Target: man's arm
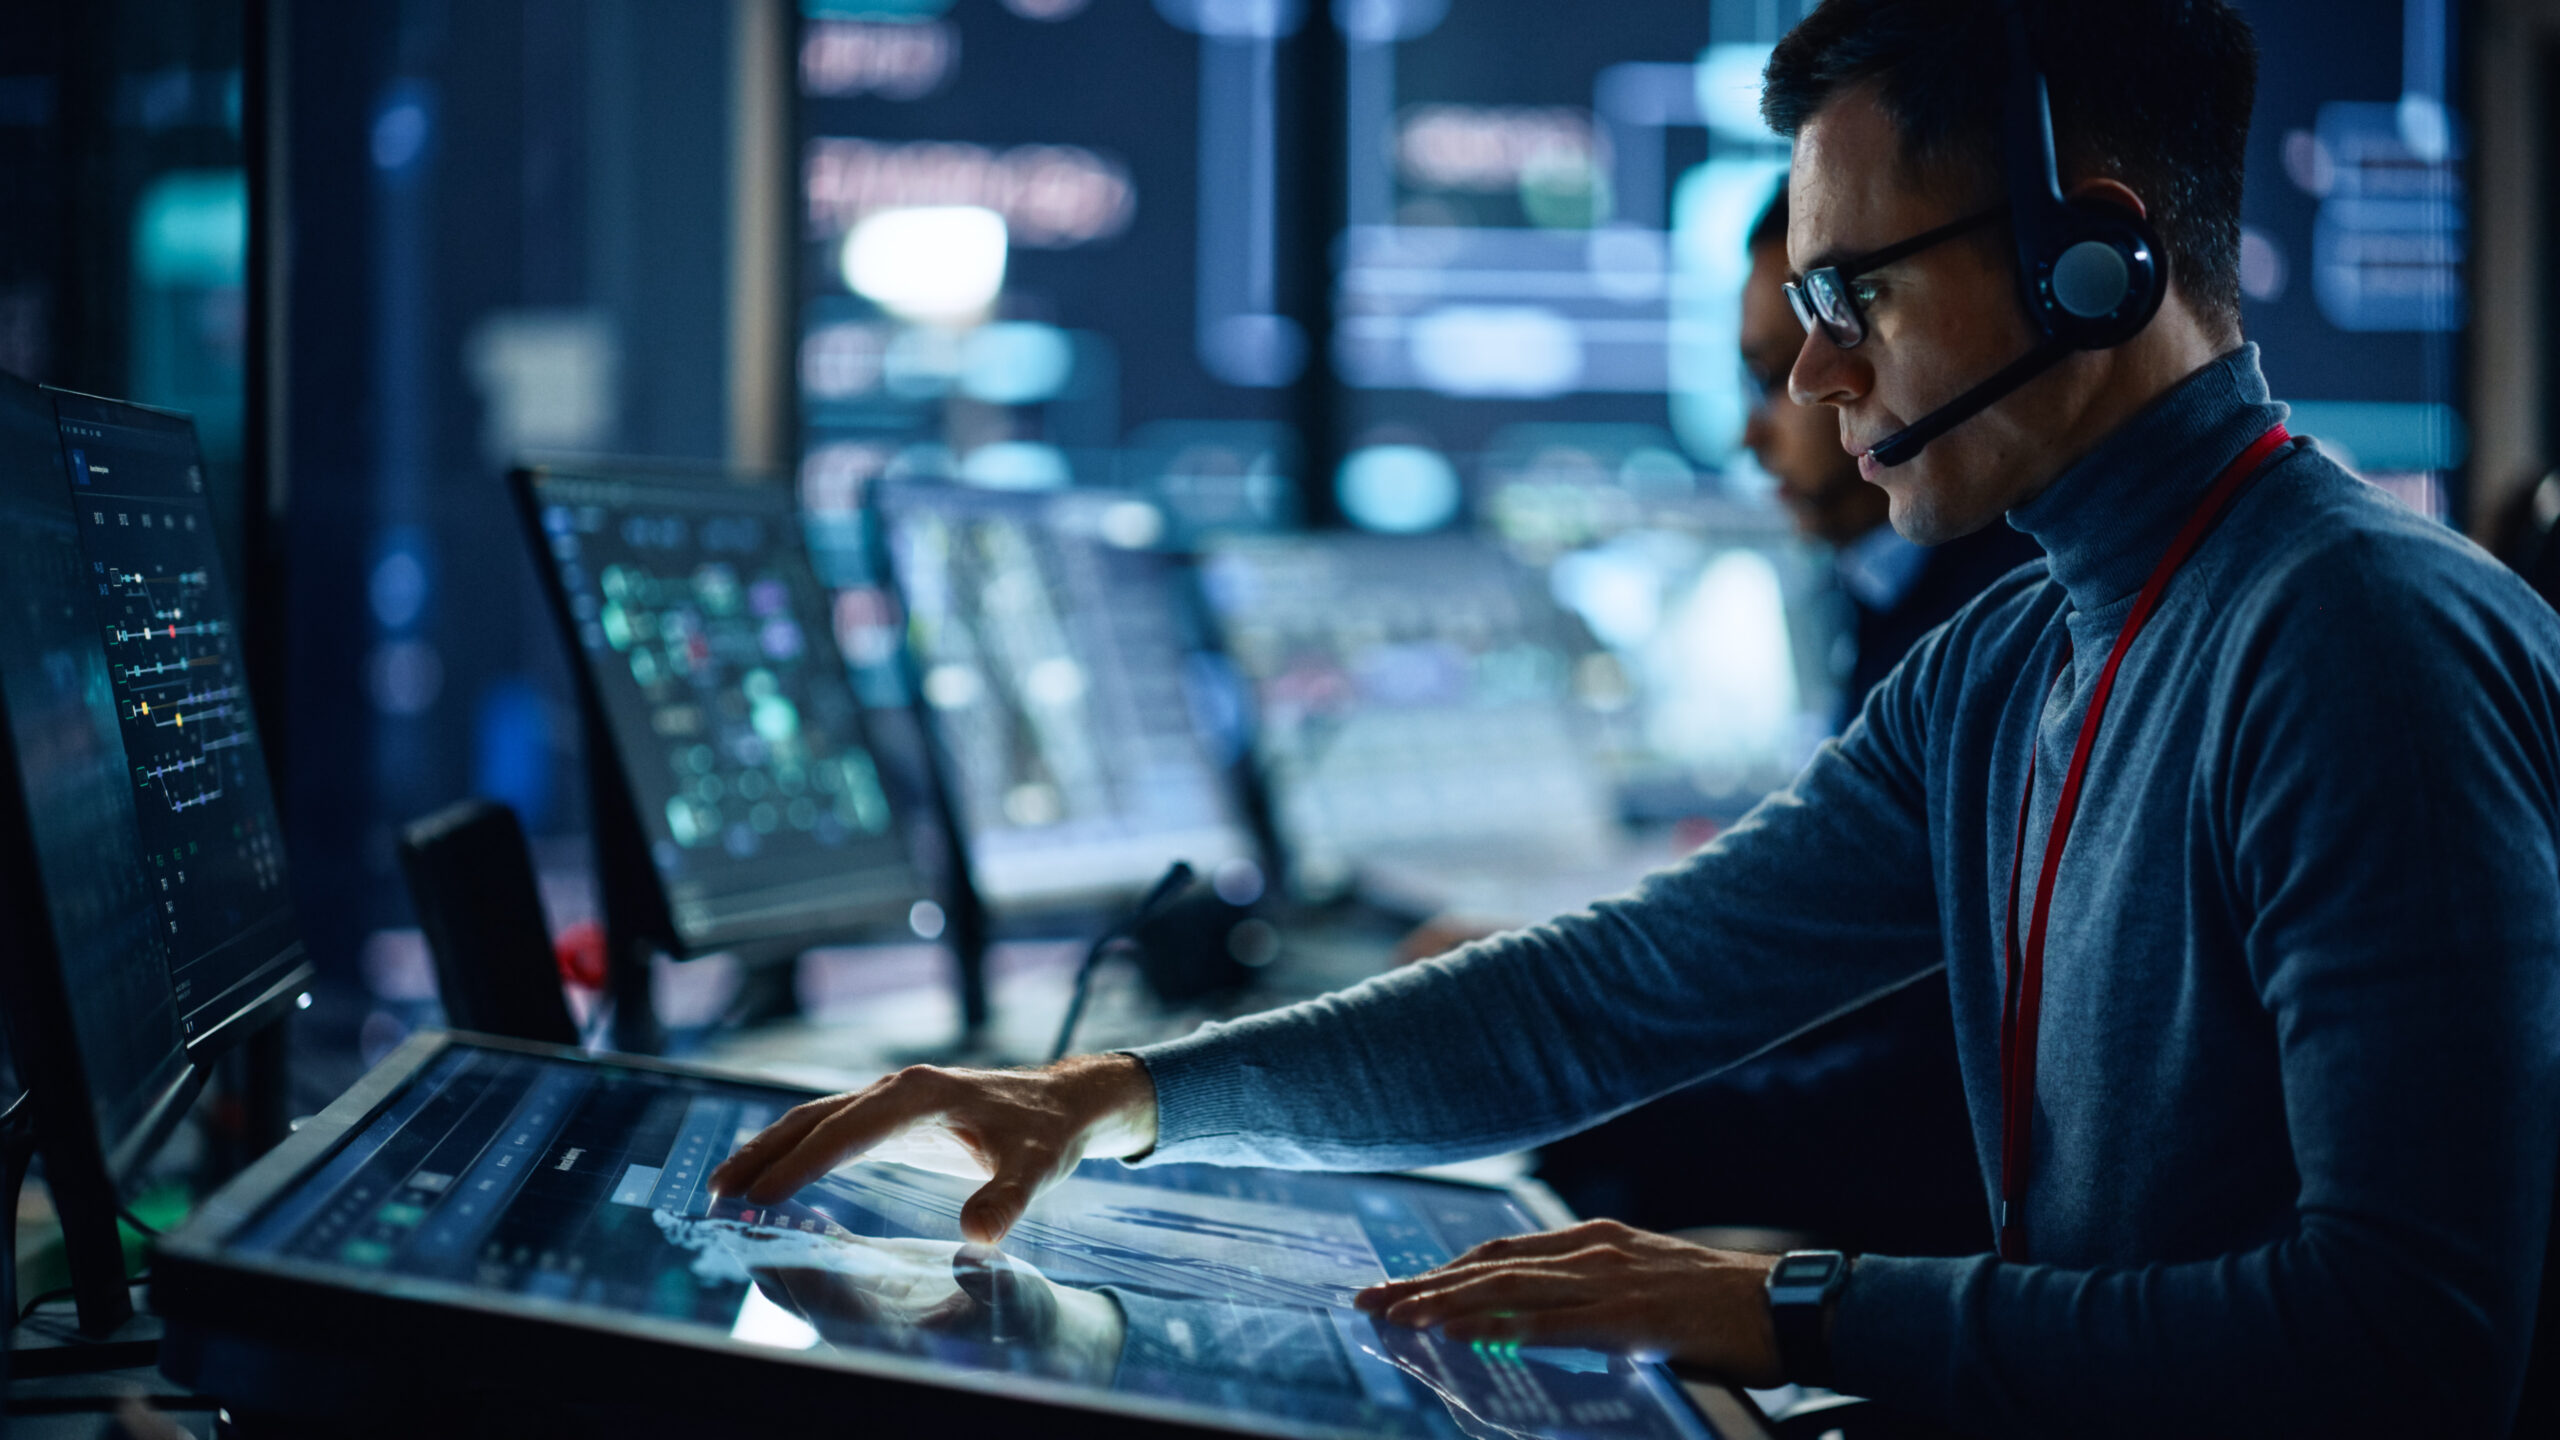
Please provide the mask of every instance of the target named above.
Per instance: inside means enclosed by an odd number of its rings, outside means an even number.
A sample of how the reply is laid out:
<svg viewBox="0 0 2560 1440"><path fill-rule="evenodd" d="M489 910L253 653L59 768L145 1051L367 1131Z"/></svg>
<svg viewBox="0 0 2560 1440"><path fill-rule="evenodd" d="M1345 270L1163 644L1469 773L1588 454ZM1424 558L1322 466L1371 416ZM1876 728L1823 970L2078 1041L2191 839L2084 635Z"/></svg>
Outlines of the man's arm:
<svg viewBox="0 0 2560 1440"><path fill-rule="evenodd" d="M1319 999L1126 1056L1082 1057L1036 1072L952 1072L917 1066L861 1091L799 1106L714 1173L714 1189L770 1203L851 1157L909 1133L940 1136L953 1164L993 1176L963 1213L971 1239L998 1239L1038 1192L1089 1156L1350 1168L1397 1167L1503 1151L1564 1133L1735 1062L1940 967L1925 788L1927 713L1947 665L1943 631L1895 673L1840 742L1823 749L1798 782L1682 865L1655 876L1631 895Z"/></svg>
<svg viewBox="0 0 2560 1440"><path fill-rule="evenodd" d="M1151 1161L1278 1164L1304 1168L1387 1169L1446 1162L1549 1141L1738 1062L1904 984L1922 982L1941 965L1914 694L1876 705L1790 787L1681 864L1654 875L1629 894L1378 977L1348 990L1137 1051L1155 1080L1162 1115Z"/></svg>
<svg viewBox="0 0 2560 1440"><path fill-rule="evenodd" d="M2231 861L2227 897L2280 1069L2299 1197L2291 1226L2250 1248L2168 1264L2091 1270L1973 1260L1862 1259L1839 1301L1834 1354L1840 1387L1913 1405L1980 1434L2503 1434L2518 1389L2560 1152L2560 771L2549 748L2559 713L2548 612L2447 545L2414 553L2405 538L2360 541L2285 578L2267 612L2232 616L2255 640L2230 657L2221 688L2240 698L2227 749L2209 757L2206 823Z"/></svg>

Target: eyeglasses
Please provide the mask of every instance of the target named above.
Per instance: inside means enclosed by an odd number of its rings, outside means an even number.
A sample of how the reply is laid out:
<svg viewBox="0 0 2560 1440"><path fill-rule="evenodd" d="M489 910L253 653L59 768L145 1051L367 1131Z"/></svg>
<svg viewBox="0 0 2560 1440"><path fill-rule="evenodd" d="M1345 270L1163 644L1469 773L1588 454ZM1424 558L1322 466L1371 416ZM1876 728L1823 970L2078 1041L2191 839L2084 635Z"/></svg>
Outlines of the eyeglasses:
<svg viewBox="0 0 2560 1440"><path fill-rule="evenodd" d="M1806 272L1800 280L1783 283L1782 290L1808 336L1819 327L1832 343L1843 349L1853 348L1865 339L1869 328L1851 282L1858 277L1918 253L1951 238L2005 218L2009 207L2005 203L1932 229L1852 260Z"/></svg>

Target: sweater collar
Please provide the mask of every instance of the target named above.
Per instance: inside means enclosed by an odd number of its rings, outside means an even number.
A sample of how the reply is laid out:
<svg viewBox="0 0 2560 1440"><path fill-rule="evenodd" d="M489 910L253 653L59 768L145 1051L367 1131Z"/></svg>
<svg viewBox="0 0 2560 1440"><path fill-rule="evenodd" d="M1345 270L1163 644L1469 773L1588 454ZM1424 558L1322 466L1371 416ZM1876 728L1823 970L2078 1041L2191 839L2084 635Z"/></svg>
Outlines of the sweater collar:
<svg viewBox="0 0 2560 1440"><path fill-rule="evenodd" d="M2128 597L2143 584L2192 510L2232 458L2288 411L2270 399L2255 343L2244 343L2189 376L2107 436L2031 501L2008 513L2009 524L2037 539L2050 559L2050 574L2065 590L2073 607L2086 614Z"/></svg>

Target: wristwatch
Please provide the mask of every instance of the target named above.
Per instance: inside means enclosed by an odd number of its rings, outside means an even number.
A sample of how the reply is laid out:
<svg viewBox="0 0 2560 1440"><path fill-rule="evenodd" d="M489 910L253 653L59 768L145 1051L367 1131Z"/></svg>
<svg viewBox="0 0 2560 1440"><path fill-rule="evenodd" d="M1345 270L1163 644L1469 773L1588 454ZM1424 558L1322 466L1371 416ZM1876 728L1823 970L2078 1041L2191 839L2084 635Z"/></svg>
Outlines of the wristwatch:
<svg viewBox="0 0 2560 1440"><path fill-rule="evenodd" d="M1851 1268L1851 1258L1839 1251L1806 1250L1787 1252L1768 1273L1765 1284L1783 1376L1791 1383L1829 1388L1830 1364L1827 1321L1834 1301Z"/></svg>

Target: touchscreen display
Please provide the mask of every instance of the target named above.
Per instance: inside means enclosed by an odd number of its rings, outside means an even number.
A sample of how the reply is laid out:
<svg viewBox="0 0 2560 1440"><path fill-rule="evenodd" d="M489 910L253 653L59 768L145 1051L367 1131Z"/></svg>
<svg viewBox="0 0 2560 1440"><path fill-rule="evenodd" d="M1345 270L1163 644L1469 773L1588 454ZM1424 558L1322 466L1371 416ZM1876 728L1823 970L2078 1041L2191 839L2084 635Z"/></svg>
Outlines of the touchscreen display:
<svg viewBox="0 0 2560 1440"><path fill-rule="evenodd" d="M1460 1344L1373 1322L1349 1306L1362 1286L1429 1268L1483 1240L1538 1227L1505 1193L1395 1179L1092 1162L1041 1198L1000 1248L962 1244L957 1214L976 1182L888 1163L851 1164L775 1208L711 1201L704 1180L735 1145L803 1096L739 1083L457 1046L441 1055L332 1158L239 1233L235 1249L694 1323L761 1346L891 1352L971 1369L1022 1373L1220 1409L1240 1422L1295 1433L1496 1437L1703 1437L1711 1434L1660 1370L1592 1351Z"/></svg>

